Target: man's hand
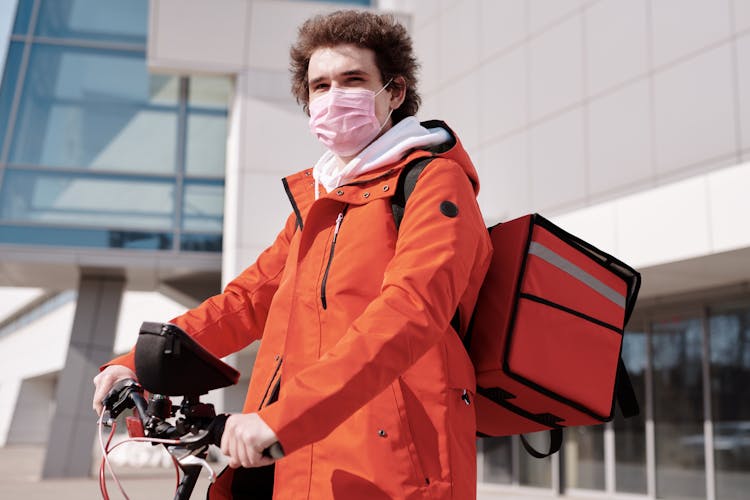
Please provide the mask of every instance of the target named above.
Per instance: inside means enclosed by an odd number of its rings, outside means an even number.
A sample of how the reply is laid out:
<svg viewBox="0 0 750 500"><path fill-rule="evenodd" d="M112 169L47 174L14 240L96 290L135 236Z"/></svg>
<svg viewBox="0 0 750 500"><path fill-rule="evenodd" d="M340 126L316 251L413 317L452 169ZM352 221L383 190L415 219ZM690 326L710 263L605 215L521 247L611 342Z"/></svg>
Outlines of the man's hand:
<svg viewBox="0 0 750 500"><path fill-rule="evenodd" d="M229 466L233 468L244 467L248 468L269 465L275 461L273 458L261 456L263 451L278 440L273 430L255 413L249 414L236 414L230 415L226 422L221 442L221 449L224 455L229 456Z"/></svg>
<svg viewBox="0 0 750 500"><path fill-rule="evenodd" d="M93 408L97 415L101 415L102 409L102 401L112 388L116 382L123 379L130 378L137 380L136 375L131 369L122 365L110 365L94 377L93 382L95 386L95 390L93 398Z"/></svg>

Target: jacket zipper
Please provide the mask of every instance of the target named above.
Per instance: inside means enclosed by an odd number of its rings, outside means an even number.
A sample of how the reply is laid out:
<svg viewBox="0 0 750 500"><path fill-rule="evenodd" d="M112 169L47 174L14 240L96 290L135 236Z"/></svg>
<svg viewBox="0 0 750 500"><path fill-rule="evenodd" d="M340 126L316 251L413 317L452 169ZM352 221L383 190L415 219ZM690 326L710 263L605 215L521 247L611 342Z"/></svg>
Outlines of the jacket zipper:
<svg viewBox="0 0 750 500"><path fill-rule="evenodd" d="M328 277L334 254L337 238L340 228L343 219L349 205L346 205L340 214L338 214L335 226L327 264L324 273L321 285L321 303L324 310L327 309L326 286Z"/></svg>

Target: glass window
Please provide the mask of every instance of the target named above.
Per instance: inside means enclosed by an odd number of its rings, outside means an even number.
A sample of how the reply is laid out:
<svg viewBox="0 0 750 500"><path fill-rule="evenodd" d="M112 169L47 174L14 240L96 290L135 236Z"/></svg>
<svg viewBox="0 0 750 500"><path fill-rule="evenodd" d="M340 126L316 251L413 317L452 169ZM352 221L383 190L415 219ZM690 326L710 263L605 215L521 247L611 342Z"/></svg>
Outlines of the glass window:
<svg viewBox="0 0 750 500"><path fill-rule="evenodd" d="M10 170L5 173L0 199L0 219L10 222L27 222L62 225L161 230L169 230L173 225L174 215L174 183L169 181L122 177L118 178L88 175L61 174L27 171Z"/></svg>
<svg viewBox="0 0 750 500"><path fill-rule="evenodd" d="M603 437L604 425L596 425L594 426L579 426L565 429L563 451L565 455L565 483L567 487L600 490L605 489L604 478L604 442Z"/></svg>
<svg viewBox="0 0 750 500"><path fill-rule="evenodd" d="M189 81L189 92L188 105L192 107L199 107L224 110L228 107L232 84L231 80L227 77L218 77L192 76Z"/></svg>
<svg viewBox="0 0 750 500"><path fill-rule="evenodd" d="M15 21L12 32L14 34L27 34L29 29L29 25L33 8L34 0L18 0Z"/></svg>
<svg viewBox="0 0 750 500"><path fill-rule="evenodd" d="M138 44L142 45L146 43L147 30L148 0L55 0L41 2L35 35L39 36L93 41Z"/></svg>
<svg viewBox="0 0 750 500"><path fill-rule="evenodd" d="M652 332L654 421L656 453L656 487L658 498L706 498L706 484L703 425L702 342L702 322L696 318L676 318L672 320L654 323Z"/></svg>
<svg viewBox="0 0 750 500"><path fill-rule="evenodd" d="M81 247L134 249L151 250L171 250L173 237L170 233L125 231L97 229L64 228L43 226L37 227L0 224L0 243Z"/></svg>
<svg viewBox="0 0 750 500"><path fill-rule="evenodd" d="M190 110L187 119L186 174L189 176L224 177L225 173L225 161L227 134L227 120L226 113L214 113L194 111Z"/></svg>
<svg viewBox="0 0 750 500"><path fill-rule="evenodd" d="M483 438L481 441L483 460L483 481L487 483L497 483L510 484L512 481L512 437L499 437L497 438Z"/></svg>
<svg viewBox="0 0 750 500"><path fill-rule="evenodd" d="M616 490L622 492L646 494L647 490L645 420L646 408L645 383L647 359L647 338L645 332L627 331L624 336L621 356L626 367L640 408L640 415L625 419L618 412L613 422L615 432Z"/></svg>
<svg viewBox="0 0 750 500"><path fill-rule="evenodd" d="M750 490L750 411L750 398L744 397L750 384L750 308L746 307L713 312L709 320L711 373L712 408L717 499L746 499Z"/></svg>
<svg viewBox="0 0 750 500"><path fill-rule="evenodd" d="M199 234L187 234L183 233L181 237L180 249L184 251L218 252L222 252L222 236L215 234L207 234L203 235Z"/></svg>
<svg viewBox="0 0 750 500"><path fill-rule="evenodd" d="M23 50L23 44L18 42L12 42L9 46L2 82L0 89L0 154L2 154L2 150L6 133L16 86Z"/></svg>
<svg viewBox="0 0 750 500"><path fill-rule="evenodd" d="M210 184L206 183L189 182L185 184L183 203L183 229L188 231L207 232L212 231L221 232L223 228L224 190L223 184L217 183Z"/></svg>
<svg viewBox="0 0 750 500"><path fill-rule="evenodd" d="M10 163L64 167L79 167L100 170L119 170L131 172L169 173L174 171L177 133L177 105L174 90L176 77L152 76L147 73L143 54L83 49L36 44L32 51L29 68L30 77L26 77L10 157Z"/></svg>

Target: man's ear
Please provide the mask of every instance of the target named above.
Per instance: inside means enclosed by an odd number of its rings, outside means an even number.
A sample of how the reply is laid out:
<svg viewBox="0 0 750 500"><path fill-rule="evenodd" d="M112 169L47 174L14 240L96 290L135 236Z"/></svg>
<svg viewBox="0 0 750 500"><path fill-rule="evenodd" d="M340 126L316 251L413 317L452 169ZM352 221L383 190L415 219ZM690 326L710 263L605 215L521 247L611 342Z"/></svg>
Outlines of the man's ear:
<svg viewBox="0 0 750 500"><path fill-rule="evenodd" d="M405 79L401 76L397 76L393 78L393 82L390 88L391 99L390 104L391 109L398 109L403 103L405 99L407 89Z"/></svg>

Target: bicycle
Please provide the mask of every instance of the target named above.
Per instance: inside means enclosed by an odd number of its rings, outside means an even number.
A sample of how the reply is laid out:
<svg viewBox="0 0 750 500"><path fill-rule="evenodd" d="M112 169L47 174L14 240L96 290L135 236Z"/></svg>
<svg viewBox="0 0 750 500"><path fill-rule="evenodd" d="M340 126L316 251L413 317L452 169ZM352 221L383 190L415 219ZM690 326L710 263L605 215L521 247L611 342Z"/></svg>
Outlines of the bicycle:
<svg viewBox="0 0 750 500"><path fill-rule="evenodd" d="M175 325L158 323L144 322L140 330L135 353L135 370L138 380L124 379L115 384L103 401L104 410L99 419L99 441L102 452L102 459L99 470L99 482L103 499L108 500L105 466L113 478L124 497L129 499L108 460L108 453L124 442L145 442L164 445L174 463L177 479L174 500L189 500L203 466L209 470L209 481L214 482L215 474L206 460L210 445L219 446L228 414L216 415L214 405L200 402L200 396L212 390L236 384L239 378L239 372L211 354ZM128 409L134 409L134 415L125 419L130 439L109 448L116 426L115 419ZM279 442L264 450L264 454L277 459L284 456ZM112 429L105 444L102 431L105 425ZM179 406L173 405L170 397L183 397Z"/></svg>

